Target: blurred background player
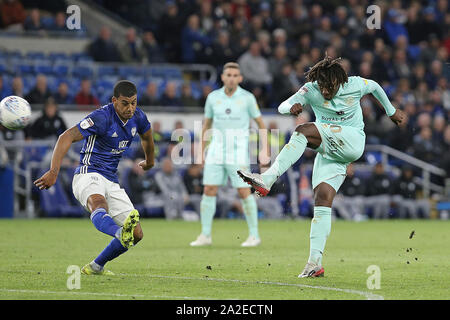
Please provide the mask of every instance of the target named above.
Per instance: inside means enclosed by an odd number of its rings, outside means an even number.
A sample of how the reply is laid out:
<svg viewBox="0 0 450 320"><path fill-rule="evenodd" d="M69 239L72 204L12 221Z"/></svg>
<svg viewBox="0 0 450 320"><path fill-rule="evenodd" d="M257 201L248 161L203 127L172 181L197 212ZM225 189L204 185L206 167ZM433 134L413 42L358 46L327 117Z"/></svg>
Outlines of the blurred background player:
<svg viewBox="0 0 450 320"><path fill-rule="evenodd" d="M82 268L81 273L86 274L103 274L112 275L113 273L104 269L104 265L109 261L119 256L142 239L143 233L139 223L139 214L118 182L117 167L123 153L130 145L135 135L139 133L146 158L138 164L144 170L148 170L154 166L154 152L151 126L144 112L137 107L137 90L134 84L125 80L116 83L111 103L91 113L79 123L60 135L54 149L50 169L41 177L34 182L39 189L47 189L56 183L61 164L72 143L85 139L83 147L80 152L80 165L76 168L72 186L74 195L84 208L90 212L92 222L98 230L114 238L96 259Z"/></svg>
<svg viewBox="0 0 450 320"><path fill-rule="evenodd" d="M223 185L229 177L233 187L237 188L249 230L249 237L241 245L245 247L257 246L261 242L258 231L258 214L256 201L249 188L237 175L237 169L248 170L250 165L248 148L249 142L249 132L250 120L254 119L260 130L266 130L255 98L252 94L239 86L243 79L238 63L230 62L224 65L221 77L224 86L210 93L207 97L205 105L205 117L202 132L201 162L203 163L203 150L205 150L205 133L212 128L212 136L206 157L203 177L204 191L202 196L200 213L202 229L196 240L190 243L191 246L203 246L212 244L211 232L212 224L216 209L216 197L219 186ZM263 147L260 153L260 163L267 163L267 136L262 143Z"/></svg>
<svg viewBox="0 0 450 320"><path fill-rule="evenodd" d="M324 59L315 64L306 74L307 83L296 93L282 103L278 109L280 113L298 116L302 111L303 105L310 104L316 116L316 121L303 124L297 127L290 140L283 148L270 168L262 174L250 174L240 170L238 174L262 196L267 195L275 181L302 156L307 146L318 151L314 162L312 180L312 187L314 191L314 216L311 223L310 242L310 254L307 264L299 277L314 277L323 276L322 258L327 238L331 230L331 224L332 202L337 192L345 179L347 166L360 158L364 150L365 140L364 125L360 100L362 96L371 93L381 104L392 121L398 125L403 125L407 119L405 113L392 105L384 91L379 84L374 81L355 76L349 77L339 62L340 58L333 59L326 55Z"/></svg>

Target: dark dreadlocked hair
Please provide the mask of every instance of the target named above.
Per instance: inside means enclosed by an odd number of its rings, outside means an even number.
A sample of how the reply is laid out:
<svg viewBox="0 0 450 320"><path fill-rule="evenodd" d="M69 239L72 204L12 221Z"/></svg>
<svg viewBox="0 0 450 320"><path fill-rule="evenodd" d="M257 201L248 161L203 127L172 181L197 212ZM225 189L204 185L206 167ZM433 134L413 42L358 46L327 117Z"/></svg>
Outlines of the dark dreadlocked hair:
<svg viewBox="0 0 450 320"><path fill-rule="evenodd" d="M317 81L320 87L326 88L332 92L337 92L339 86L344 84L344 83L348 82L348 76L344 69L340 63L341 58L331 59L326 53L324 59L318 62L305 73L306 79L309 82Z"/></svg>

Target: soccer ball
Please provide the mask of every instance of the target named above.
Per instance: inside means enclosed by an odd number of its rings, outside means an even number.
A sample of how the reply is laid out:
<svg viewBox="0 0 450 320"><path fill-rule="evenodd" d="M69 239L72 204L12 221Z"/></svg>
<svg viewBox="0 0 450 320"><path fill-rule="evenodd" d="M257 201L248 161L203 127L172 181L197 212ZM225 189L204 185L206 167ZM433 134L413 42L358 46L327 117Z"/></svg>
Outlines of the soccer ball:
<svg viewBox="0 0 450 320"><path fill-rule="evenodd" d="M31 108L28 102L24 99L20 97L16 96L8 96L3 99L0 103L0 123L5 127L11 130L18 130L24 128L29 122L31 118Z"/></svg>

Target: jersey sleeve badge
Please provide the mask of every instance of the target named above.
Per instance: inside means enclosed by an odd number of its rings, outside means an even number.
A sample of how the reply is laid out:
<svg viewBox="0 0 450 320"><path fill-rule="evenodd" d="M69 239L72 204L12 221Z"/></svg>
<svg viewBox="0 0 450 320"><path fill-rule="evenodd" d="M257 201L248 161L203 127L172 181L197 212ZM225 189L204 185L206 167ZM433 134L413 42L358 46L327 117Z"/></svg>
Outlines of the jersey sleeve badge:
<svg viewBox="0 0 450 320"><path fill-rule="evenodd" d="M87 118L80 122L80 127L85 130L93 126L94 124L93 120L91 118Z"/></svg>

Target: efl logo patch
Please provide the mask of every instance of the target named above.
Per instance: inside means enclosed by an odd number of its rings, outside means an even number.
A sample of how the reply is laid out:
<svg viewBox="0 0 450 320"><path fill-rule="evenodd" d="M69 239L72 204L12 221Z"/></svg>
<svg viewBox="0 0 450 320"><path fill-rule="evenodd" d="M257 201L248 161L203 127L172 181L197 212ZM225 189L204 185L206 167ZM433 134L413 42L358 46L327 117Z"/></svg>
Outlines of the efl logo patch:
<svg viewBox="0 0 450 320"><path fill-rule="evenodd" d="M303 95L307 93L308 91L308 90L304 85L299 91L300 94Z"/></svg>
<svg viewBox="0 0 450 320"><path fill-rule="evenodd" d="M85 130L88 129L88 128L93 126L94 124L93 120L91 118L87 118L80 123L80 127Z"/></svg>

